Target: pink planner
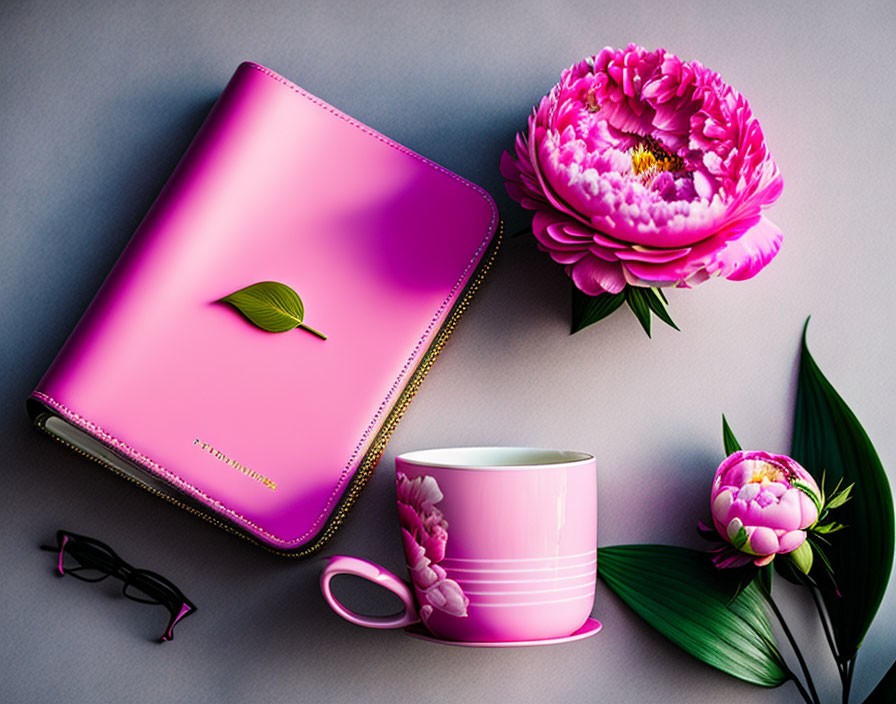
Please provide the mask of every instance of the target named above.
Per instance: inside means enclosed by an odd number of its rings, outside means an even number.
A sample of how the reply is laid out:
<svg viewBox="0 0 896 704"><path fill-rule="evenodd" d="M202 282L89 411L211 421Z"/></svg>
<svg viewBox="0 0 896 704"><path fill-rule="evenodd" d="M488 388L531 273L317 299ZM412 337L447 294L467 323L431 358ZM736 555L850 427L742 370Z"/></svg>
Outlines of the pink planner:
<svg viewBox="0 0 896 704"><path fill-rule="evenodd" d="M177 167L78 324L29 399L28 410L37 426L72 448L182 508L280 553L303 556L320 547L338 527L371 473L397 423L487 271L500 241L497 211L487 192L353 119L263 66L246 62L239 67ZM302 298L305 323L326 335L326 340L301 328L277 333L265 331L221 299L247 286L270 281L286 284Z"/></svg>

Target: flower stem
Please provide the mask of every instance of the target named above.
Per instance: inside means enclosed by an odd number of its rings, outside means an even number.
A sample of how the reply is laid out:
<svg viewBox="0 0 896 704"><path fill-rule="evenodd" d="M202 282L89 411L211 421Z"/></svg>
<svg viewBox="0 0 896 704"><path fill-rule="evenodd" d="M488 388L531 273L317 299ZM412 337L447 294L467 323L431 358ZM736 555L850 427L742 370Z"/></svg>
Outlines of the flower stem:
<svg viewBox="0 0 896 704"><path fill-rule="evenodd" d="M856 656L854 655L845 661L841 657L837 649L832 635L831 628L827 614L817 588L810 586L809 589L817 609L822 626L830 648L836 662L842 685L842 704L848 704L852 678Z"/></svg>
<svg viewBox="0 0 896 704"><path fill-rule="evenodd" d="M845 670L832 635L828 617L816 587L809 585L809 590L811 594L817 610L828 644L836 663L840 677L842 682L844 682Z"/></svg>
<svg viewBox="0 0 896 704"><path fill-rule="evenodd" d="M322 339L326 340L327 336L323 333L311 327L304 323L299 323L298 327L299 327L317 336Z"/></svg>
<svg viewBox="0 0 896 704"><path fill-rule="evenodd" d="M801 682L792 671L790 674L791 678L804 700L808 704L816 704L810 696Z"/></svg>
<svg viewBox="0 0 896 704"><path fill-rule="evenodd" d="M804 658L783 616L772 597L769 589L767 589L761 580L757 580L764 597L774 613L780 624L798 660L807 684L809 690L812 696L811 700L807 699L815 704L821 704L810 673ZM798 682L795 676L793 681ZM798 688L802 689L799 683Z"/></svg>
<svg viewBox="0 0 896 704"><path fill-rule="evenodd" d="M842 704L848 704L852 678L853 674L856 655L853 655L844 665L845 674L841 678L843 690L842 699Z"/></svg>

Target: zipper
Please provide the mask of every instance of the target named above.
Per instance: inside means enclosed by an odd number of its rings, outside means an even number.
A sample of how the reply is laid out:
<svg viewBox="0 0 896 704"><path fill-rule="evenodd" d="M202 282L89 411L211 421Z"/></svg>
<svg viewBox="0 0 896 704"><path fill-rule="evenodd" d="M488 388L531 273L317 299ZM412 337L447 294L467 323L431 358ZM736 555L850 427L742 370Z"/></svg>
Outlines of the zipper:
<svg viewBox="0 0 896 704"><path fill-rule="evenodd" d="M50 437L76 453L91 460L150 493L163 499L177 506L194 515L200 516L209 522L232 533L243 536L238 530L206 513L178 500L172 496L153 487L128 474L109 462L65 440L46 428L45 422L50 414L42 411L35 419L35 425ZM123 461L133 465L141 472L147 471L129 459L123 458Z"/></svg>
<svg viewBox="0 0 896 704"><path fill-rule="evenodd" d="M316 552L327 542L344 522L349 511L354 505L370 478L396 428L429 372L491 268L503 241L503 221L499 221L497 230L488 248L460 298L455 304L435 338L427 349L370 445L342 498L319 533L300 549L292 551L279 550L261 541L254 536L218 519L207 511L201 510L147 484L121 470L109 462L78 447L48 430L44 422L48 415L45 411L36 416L34 422L45 433L78 454L88 458L132 483L193 515L282 557L302 558ZM143 472L148 471L126 457L122 459Z"/></svg>
<svg viewBox="0 0 896 704"><path fill-rule="evenodd" d="M326 543L343 523L349 510L354 504L373 472L396 428L429 372L492 266L503 239L503 221L499 221L494 238L462 296L452 310L436 337L422 358L365 455L340 503L331 515L322 531L299 552L289 556L304 557L316 551Z"/></svg>

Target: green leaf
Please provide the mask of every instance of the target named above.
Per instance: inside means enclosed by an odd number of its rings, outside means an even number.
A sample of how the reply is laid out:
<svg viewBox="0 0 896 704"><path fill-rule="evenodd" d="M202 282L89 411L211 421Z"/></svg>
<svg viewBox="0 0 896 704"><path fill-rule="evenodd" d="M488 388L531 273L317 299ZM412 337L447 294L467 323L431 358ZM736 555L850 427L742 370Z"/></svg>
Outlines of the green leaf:
<svg viewBox="0 0 896 704"><path fill-rule="evenodd" d="M813 545L814 553L820 560L824 569L835 585L835 581L833 578L833 569L831 564L824 551L826 546L820 544L821 540L829 544L826 540L810 532L806 540ZM834 588L836 592L836 586Z"/></svg>
<svg viewBox="0 0 896 704"><path fill-rule="evenodd" d="M773 565L769 564L757 569L756 577L757 585L762 593L769 595L771 594L774 571Z"/></svg>
<svg viewBox="0 0 896 704"><path fill-rule="evenodd" d="M892 704L896 699L896 661L888 671L877 686L866 699L864 704Z"/></svg>
<svg viewBox="0 0 896 704"><path fill-rule="evenodd" d="M813 564L814 558L813 550L811 545L808 541L804 541L797 549L787 554L787 556L793 563L796 568L805 575L809 575Z"/></svg>
<svg viewBox="0 0 896 704"><path fill-rule="evenodd" d="M661 289L629 286L617 294L605 293L595 296L589 296L573 285L572 294L572 316L571 335L615 312L624 302L628 304L649 337L651 333L651 313L657 315L661 320L677 330L679 329L669 315L667 307L668 303Z"/></svg>
<svg viewBox="0 0 896 704"><path fill-rule="evenodd" d="M722 415L723 424L723 440L726 457L731 455L732 453L740 451L742 449L731 429L724 414Z"/></svg>
<svg viewBox="0 0 896 704"><path fill-rule="evenodd" d="M850 498L851 492L855 484L851 484L843 490L831 496L831 498L826 502L825 507L828 510L836 508L846 503Z"/></svg>
<svg viewBox="0 0 896 704"><path fill-rule="evenodd" d="M620 598L650 625L689 654L733 676L760 686L776 687L792 677L776 646L764 607L763 599L755 583L751 583L734 598L740 577L737 570L716 570L706 553L679 547L656 545L629 545L599 548L598 574Z"/></svg>
<svg viewBox="0 0 896 704"><path fill-rule="evenodd" d="M647 295L642 288L634 286L627 286L624 291L625 300L629 307L635 315L648 337L651 337L651 310L647 301Z"/></svg>
<svg viewBox="0 0 896 704"><path fill-rule="evenodd" d="M781 555L773 560L769 567L774 567L777 574L788 582L799 585L814 584L814 580L809 576L800 571L796 566L792 560L788 559L786 555ZM821 555L821 552L815 553ZM810 542L808 538L806 542Z"/></svg>
<svg viewBox="0 0 896 704"><path fill-rule="evenodd" d="M749 565L741 568L737 568L736 572L740 573L735 589L726 604L729 608L737 597L756 580L757 584L761 584L760 580L763 579L763 575L765 568L759 568L754 565Z"/></svg>
<svg viewBox="0 0 896 704"><path fill-rule="evenodd" d="M739 550L743 550L743 549L746 544L748 539L748 535L745 528L742 524L735 535L731 537L731 542L734 547Z"/></svg>
<svg viewBox="0 0 896 704"><path fill-rule="evenodd" d="M646 302L652 311L665 323L676 330L681 331L671 318L667 307L668 303L661 289L653 287L648 289L642 289L645 293Z"/></svg>
<svg viewBox="0 0 896 704"><path fill-rule="evenodd" d="M894 547L894 516L892 496L886 475L873 445L856 417L822 373L809 352L806 340L807 321L803 332L791 456L817 476L824 468L829 477L854 485L850 501L838 509L837 518L848 526L848 530L826 534L831 546L825 551L837 585L818 579L842 662L854 657L877 611L887 586L892 566Z"/></svg>
<svg viewBox="0 0 896 704"><path fill-rule="evenodd" d="M804 493L812 501L815 506L817 513L820 514L822 510L822 499L813 487L812 487L807 483L801 480L797 479L791 481L791 485Z"/></svg>
<svg viewBox="0 0 896 704"><path fill-rule="evenodd" d="M572 316L571 335L601 320L616 311L625 302L625 293L621 292L617 294L605 293L595 296L589 296L573 285L572 290Z"/></svg>
<svg viewBox="0 0 896 704"><path fill-rule="evenodd" d="M837 532L845 528L844 525L836 522L832 522L824 525L817 525L811 528L812 531L819 534L827 534Z"/></svg>
<svg viewBox="0 0 896 704"><path fill-rule="evenodd" d="M279 282L267 281L250 285L222 298L219 302L231 304L236 308L252 323L263 330L276 333L284 332L300 327L326 340L326 335L303 323L304 305L298 294L290 287Z"/></svg>
<svg viewBox="0 0 896 704"><path fill-rule="evenodd" d="M665 296L659 288L649 287L627 286L624 291L625 300L628 305L649 337L651 336L651 313L655 314L659 319L675 329L680 330L669 315Z"/></svg>

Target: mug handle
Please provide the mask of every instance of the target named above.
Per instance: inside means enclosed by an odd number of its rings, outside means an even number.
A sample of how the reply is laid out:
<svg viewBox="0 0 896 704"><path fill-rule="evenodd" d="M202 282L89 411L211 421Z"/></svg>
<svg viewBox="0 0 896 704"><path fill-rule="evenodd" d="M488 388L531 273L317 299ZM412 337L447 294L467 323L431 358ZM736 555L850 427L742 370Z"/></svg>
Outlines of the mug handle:
<svg viewBox="0 0 896 704"><path fill-rule="evenodd" d="M326 601L334 611L345 619L358 625L380 629L399 628L420 622L413 594L407 583L388 570L376 564L363 559L347 556L332 556L320 576L321 590ZM330 583L333 577L340 574L348 574L364 578L387 589L397 595L405 607L403 611L393 616L378 617L361 615L345 607L336 599L331 590Z"/></svg>

